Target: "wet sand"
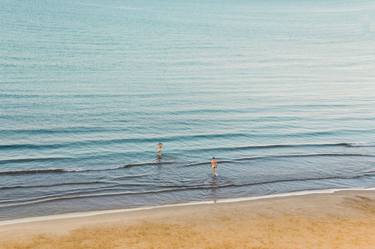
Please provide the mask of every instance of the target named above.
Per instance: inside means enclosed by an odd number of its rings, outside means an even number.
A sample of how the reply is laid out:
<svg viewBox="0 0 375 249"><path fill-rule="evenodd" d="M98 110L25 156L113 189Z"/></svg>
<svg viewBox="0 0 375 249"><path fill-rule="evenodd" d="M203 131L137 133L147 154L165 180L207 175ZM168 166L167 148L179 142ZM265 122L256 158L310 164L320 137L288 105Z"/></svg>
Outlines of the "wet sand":
<svg viewBox="0 0 375 249"><path fill-rule="evenodd" d="M247 248L251 249L326 248L340 248L371 249L375 248L375 190L366 191L340 191L332 194L324 193L272 198L228 203L206 204L158 208L154 209L93 215L84 217L73 217L30 222L8 225L0 225L0 249L13 249L40 248L47 249L71 249L96 248L100 249L119 248L135 249L164 248L212 249L216 248L235 249Z"/></svg>

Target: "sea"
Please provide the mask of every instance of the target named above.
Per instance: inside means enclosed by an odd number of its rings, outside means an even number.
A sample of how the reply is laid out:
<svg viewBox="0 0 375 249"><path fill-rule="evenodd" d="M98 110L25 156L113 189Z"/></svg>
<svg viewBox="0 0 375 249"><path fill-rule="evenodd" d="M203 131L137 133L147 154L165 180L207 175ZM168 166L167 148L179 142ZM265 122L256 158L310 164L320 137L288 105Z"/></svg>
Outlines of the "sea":
<svg viewBox="0 0 375 249"><path fill-rule="evenodd" d="M375 2L359 0L269 0L106 0L0 0L0 220L80 212L121 209L204 201L262 196L325 189L375 188ZM218 161L218 177L211 176L210 160L214 156ZM164 144L163 157L157 158L156 147L159 142Z"/></svg>

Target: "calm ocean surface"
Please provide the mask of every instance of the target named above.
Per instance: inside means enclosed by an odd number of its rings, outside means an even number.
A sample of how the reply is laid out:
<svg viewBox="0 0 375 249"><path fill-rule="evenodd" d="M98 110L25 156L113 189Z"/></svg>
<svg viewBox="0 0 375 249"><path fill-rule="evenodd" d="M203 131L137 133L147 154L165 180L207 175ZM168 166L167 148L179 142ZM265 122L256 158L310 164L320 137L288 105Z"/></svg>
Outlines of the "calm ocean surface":
<svg viewBox="0 0 375 249"><path fill-rule="evenodd" d="M237 0L233 1L131 0L30 1L0 0L0 220L71 212L134 207L226 198L246 197L306 190L336 188L375 187L375 1L303 1L295 0L253 1ZM219 162L219 177L211 178L209 160L215 155ZM157 142L165 143L164 158L158 163L155 154Z"/></svg>

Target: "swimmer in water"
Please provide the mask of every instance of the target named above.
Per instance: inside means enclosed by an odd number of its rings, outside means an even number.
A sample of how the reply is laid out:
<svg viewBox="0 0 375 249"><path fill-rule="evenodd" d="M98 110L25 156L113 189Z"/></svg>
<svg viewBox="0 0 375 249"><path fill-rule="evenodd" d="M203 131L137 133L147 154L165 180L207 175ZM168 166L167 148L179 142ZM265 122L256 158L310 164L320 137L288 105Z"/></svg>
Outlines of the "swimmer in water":
<svg viewBox="0 0 375 249"><path fill-rule="evenodd" d="M217 176L217 164L218 164L216 159L214 158L216 157L212 157L211 162L211 166L212 174L213 176Z"/></svg>
<svg viewBox="0 0 375 249"><path fill-rule="evenodd" d="M157 145L157 158L160 160L162 157L163 148L163 144L159 142Z"/></svg>

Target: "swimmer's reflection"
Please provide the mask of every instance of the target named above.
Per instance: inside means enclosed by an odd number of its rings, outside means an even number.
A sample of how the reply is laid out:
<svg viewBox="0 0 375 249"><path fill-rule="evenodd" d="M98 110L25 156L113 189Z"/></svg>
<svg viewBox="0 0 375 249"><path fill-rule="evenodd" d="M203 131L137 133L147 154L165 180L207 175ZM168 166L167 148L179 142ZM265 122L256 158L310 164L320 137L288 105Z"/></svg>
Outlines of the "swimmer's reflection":
<svg viewBox="0 0 375 249"><path fill-rule="evenodd" d="M210 182L211 195L211 199L216 203L218 198L217 197L217 190L219 187L219 182L218 177L213 177Z"/></svg>

